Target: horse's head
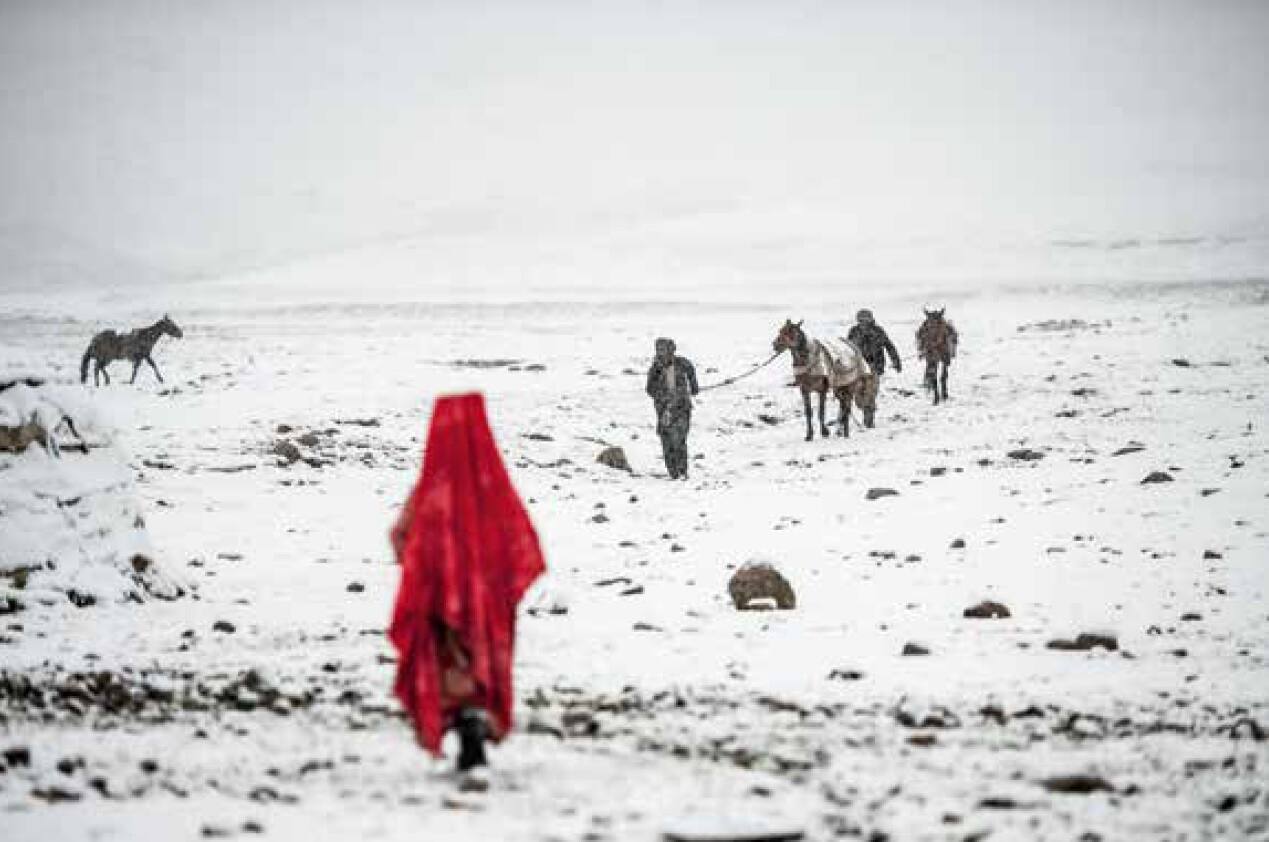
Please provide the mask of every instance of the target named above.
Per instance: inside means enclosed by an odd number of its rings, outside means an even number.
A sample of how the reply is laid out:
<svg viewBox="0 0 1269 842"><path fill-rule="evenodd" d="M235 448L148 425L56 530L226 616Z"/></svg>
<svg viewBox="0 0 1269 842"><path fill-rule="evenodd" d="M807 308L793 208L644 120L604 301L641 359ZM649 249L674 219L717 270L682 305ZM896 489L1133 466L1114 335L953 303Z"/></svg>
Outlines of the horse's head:
<svg viewBox="0 0 1269 842"><path fill-rule="evenodd" d="M935 310L931 310L923 307L923 311L927 321L936 322L942 321L946 307Z"/></svg>
<svg viewBox="0 0 1269 842"><path fill-rule="evenodd" d="M778 353L787 350L795 351L801 348L806 342L806 337L801 327L802 321L795 323L791 320L786 320L779 330L775 339L772 344L773 352Z"/></svg>
<svg viewBox="0 0 1269 842"><path fill-rule="evenodd" d="M165 314L158 324L158 326L162 331L162 333L176 338L183 338L183 330L173 322L169 316Z"/></svg>

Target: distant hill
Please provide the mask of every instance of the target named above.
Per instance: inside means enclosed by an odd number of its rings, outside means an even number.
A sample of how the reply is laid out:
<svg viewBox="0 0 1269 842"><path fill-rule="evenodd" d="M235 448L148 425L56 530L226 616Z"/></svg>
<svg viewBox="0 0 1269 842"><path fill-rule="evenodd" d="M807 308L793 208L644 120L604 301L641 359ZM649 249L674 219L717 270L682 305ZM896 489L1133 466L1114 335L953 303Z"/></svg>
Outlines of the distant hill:
<svg viewBox="0 0 1269 842"><path fill-rule="evenodd" d="M131 256L68 234L51 227L33 224L0 225L0 292L26 292L47 289L89 288L130 286L154 284L169 279L170 273Z"/></svg>

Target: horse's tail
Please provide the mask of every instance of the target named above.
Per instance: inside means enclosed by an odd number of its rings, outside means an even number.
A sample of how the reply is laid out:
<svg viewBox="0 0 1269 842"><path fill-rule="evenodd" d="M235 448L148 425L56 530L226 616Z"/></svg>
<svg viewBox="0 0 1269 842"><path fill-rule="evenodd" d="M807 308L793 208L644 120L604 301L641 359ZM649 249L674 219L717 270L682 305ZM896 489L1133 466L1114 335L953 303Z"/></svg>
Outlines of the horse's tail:
<svg viewBox="0 0 1269 842"><path fill-rule="evenodd" d="M90 359L92 358L92 347L91 344L84 354L81 363L81 383L86 383L88 372Z"/></svg>

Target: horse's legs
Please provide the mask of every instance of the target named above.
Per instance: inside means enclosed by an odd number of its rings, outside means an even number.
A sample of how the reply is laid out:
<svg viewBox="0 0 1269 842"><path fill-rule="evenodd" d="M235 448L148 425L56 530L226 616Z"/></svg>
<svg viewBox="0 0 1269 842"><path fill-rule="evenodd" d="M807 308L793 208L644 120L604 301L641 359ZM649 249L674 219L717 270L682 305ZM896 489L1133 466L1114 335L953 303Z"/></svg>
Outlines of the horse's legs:
<svg viewBox="0 0 1269 842"><path fill-rule="evenodd" d="M155 377L159 378L159 382L162 383L162 374L159 373L159 366L155 365L155 358L154 358L146 353L146 363L150 363L150 368L155 369Z"/></svg>
<svg viewBox="0 0 1269 842"><path fill-rule="evenodd" d="M828 393L828 388L819 393L819 416L821 435L826 438L831 434L826 422L826 408Z"/></svg>
<svg viewBox="0 0 1269 842"><path fill-rule="evenodd" d="M850 412L852 393L849 388L838 394L839 404L839 422L842 437L849 437L850 433L849 422L850 424Z"/></svg>
<svg viewBox="0 0 1269 842"><path fill-rule="evenodd" d="M950 362L944 361L941 368L940 381L942 396L942 400L946 401L948 398L948 391L947 387Z"/></svg>
<svg viewBox="0 0 1269 842"><path fill-rule="evenodd" d="M131 379L129 384L134 384L136 380L137 376L142 361L141 359L137 359L133 361L133 365L134 365Z"/></svg>
<svg viewBox="0 0 1269 842"><path fill-rule="evenodd" d="M813 414L809 391L804 390L802 393L804 404L804 410L807 428L806 441L812 441L814 437L813 422Z"/></svg>
<svg viewBox="0 0 1269 842"><path fill-rule="evenodd" d="M940 396L937 377L938 360L932 357L927 362L926 366L925 379L926 386L933 392L933 401L934 405L938 405L940 401Z"/></svg>
<svg viewBox="0 0 1269 842"><path fill-rule="evenodd" d="M99 361L98 363L97 370L101 375L107 386L111 382L109 377L106 363Z"/></svg>

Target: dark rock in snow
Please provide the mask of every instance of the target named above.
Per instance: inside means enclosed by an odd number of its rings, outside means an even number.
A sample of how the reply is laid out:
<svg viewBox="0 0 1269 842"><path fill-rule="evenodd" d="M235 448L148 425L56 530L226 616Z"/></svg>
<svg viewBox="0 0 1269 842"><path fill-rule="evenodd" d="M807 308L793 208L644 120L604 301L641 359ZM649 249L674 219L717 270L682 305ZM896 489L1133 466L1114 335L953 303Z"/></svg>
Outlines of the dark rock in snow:
<svg viewBox="0 0 1269 842"><path fill-rule="evenodd" d="M1122 456L1146 450L1144 446L1136 443L1127 445L1116 450L1111 455L1114 457Z"/></svg>
<svg viewBox="0 0 1269 842"><path fill-rule="evenodd" d="M1066 639L1057 639L1049 641L1046 645L1050 649L1062 651L1088 651L1098 646L1114 652L1118 649L1118 641L1114 636L1094 633L1081 633L1074 640Z"/></svg>
<svg viewBox="0 0 1269 842"><path fill-rule="evenodd" d="M296 445L289 441L283 440L277 440L271 449L271 453L278 456L284 466L288 466L298 461L302 458L302 454Z"/></svg>
<svg viewBox="0 0 1269 842"><path fill-rule="evenodd" d="M769 563L752 561L744 564L732 577L728 586L729 593L735 607L739 610L749 610L758 609L765 606L767 600L773 601L776 608L783 610L796 608L796 597L792 587L786 578Z"/></svg>
<svg viewBox="0 0 1269 842"><path fill-rule="evenodd" d="M29 748L24 746L16 746L4 750L0 755L4 760L6 765L11 768L22 767L28 767L31 762L31 752Z"/></svg>
<svg viewBox="0 0 1269 842"><path fill-rule="evenodd" d="M1098 792L1113 792L1114 788L1103 778L1095 775L1076 774L1072 775L1057 776L1045 779L1040 782L1042 787L1048 792L1062 794L1088 794Z"/></svg>
<svg viewBox="0 0 1269 842"><path fill-rule="evenodd" d="M614 446L607 448L600 453L597 458L597 462L611 468L628 472L632 470L623 449L619 447Z"/></svg>
<svg viewBox="0 0 1269 842"><path fill-rule="evenodd" d="M952 549L962 549L966 547L966 541L962 538L956 538L951 542L950 547Z"/></svg>
<svg viewBox="0 0 1269 842"><path fill-rule="evenodd" d="M865 676L862 672L855 670L845 670L833 669L828 676L829 680L855 681L860 680Z"/></svg>
<svg viewBox="0 0 1269 842"><path fill-rule="evenodd" d="M1174 481L1174 478L1168 473L1161 471L1153 471L1141 480L1140 484L1149 484L1169 482Z"/></svg>
<svg viewBox="0 0 1269 842"><path fill-rule="evenodd" d="M930 654L930 650L926 647L920 644L910 642L905 644L901 653L904 656L926 656Z"/></svg>
<svg viewBox="0 0 1269 842"><path fill-rule="evenodd" d="M1011 450L1006 454L1010 458L1022 461L1035 461L1045 458L1045 453L1027 448Z"/></svg>
<svg viewBox="0 0 1269 842"><path fill-rule="evenodd" d="M213 630L226 633L233 633L236 631L236 627L231 622L223 620L218 620L213 625Z"/></svg>
<svg viewBox="0 0 1269 842"><path fill-rule="evenodd" d="M363 583L356 581L352 581L346 587L346 591L352 593L361 593L365 591L365 586Z"/></svg>
<svg viewBox="0 0 1269 842"><path fill-rule="evenodd" d="M1203 556L1203 560L1215 560L1222 559L1223 557L1222 553L1212 550L1205 550Z"/></svg>
<svg viewBox="0 0 1269 842"><path fill-rule="evenodd" d="M1197 612L1187 612L1181 615L1180 620L1184 622L1202 621L1202 615Z"/></svg>
<svg viewBox="0 0 1269 842"><path fill-rule="evenodd" d="M1171 360L1172 365L1179 367L1191 367L1191 363L1188 359L1182 358L1175 358Z"/></svg>
<svg viewBox="0 0 1269 842"><path fill-rule="evenodd" d="M1001 603L987 600L965 609L962 617L969 618L985 619L1000 618L1008 618L1012 616L1007 606Z"/></svg>
<svg viewBox="0 0 1269 842"><path fill-rule="evenodd" d="M894 489L881 487L875 487L869 489L866 493L865 498L870 501L876 500L884 497L893 496L897 496L898 492Z"/></svg>

